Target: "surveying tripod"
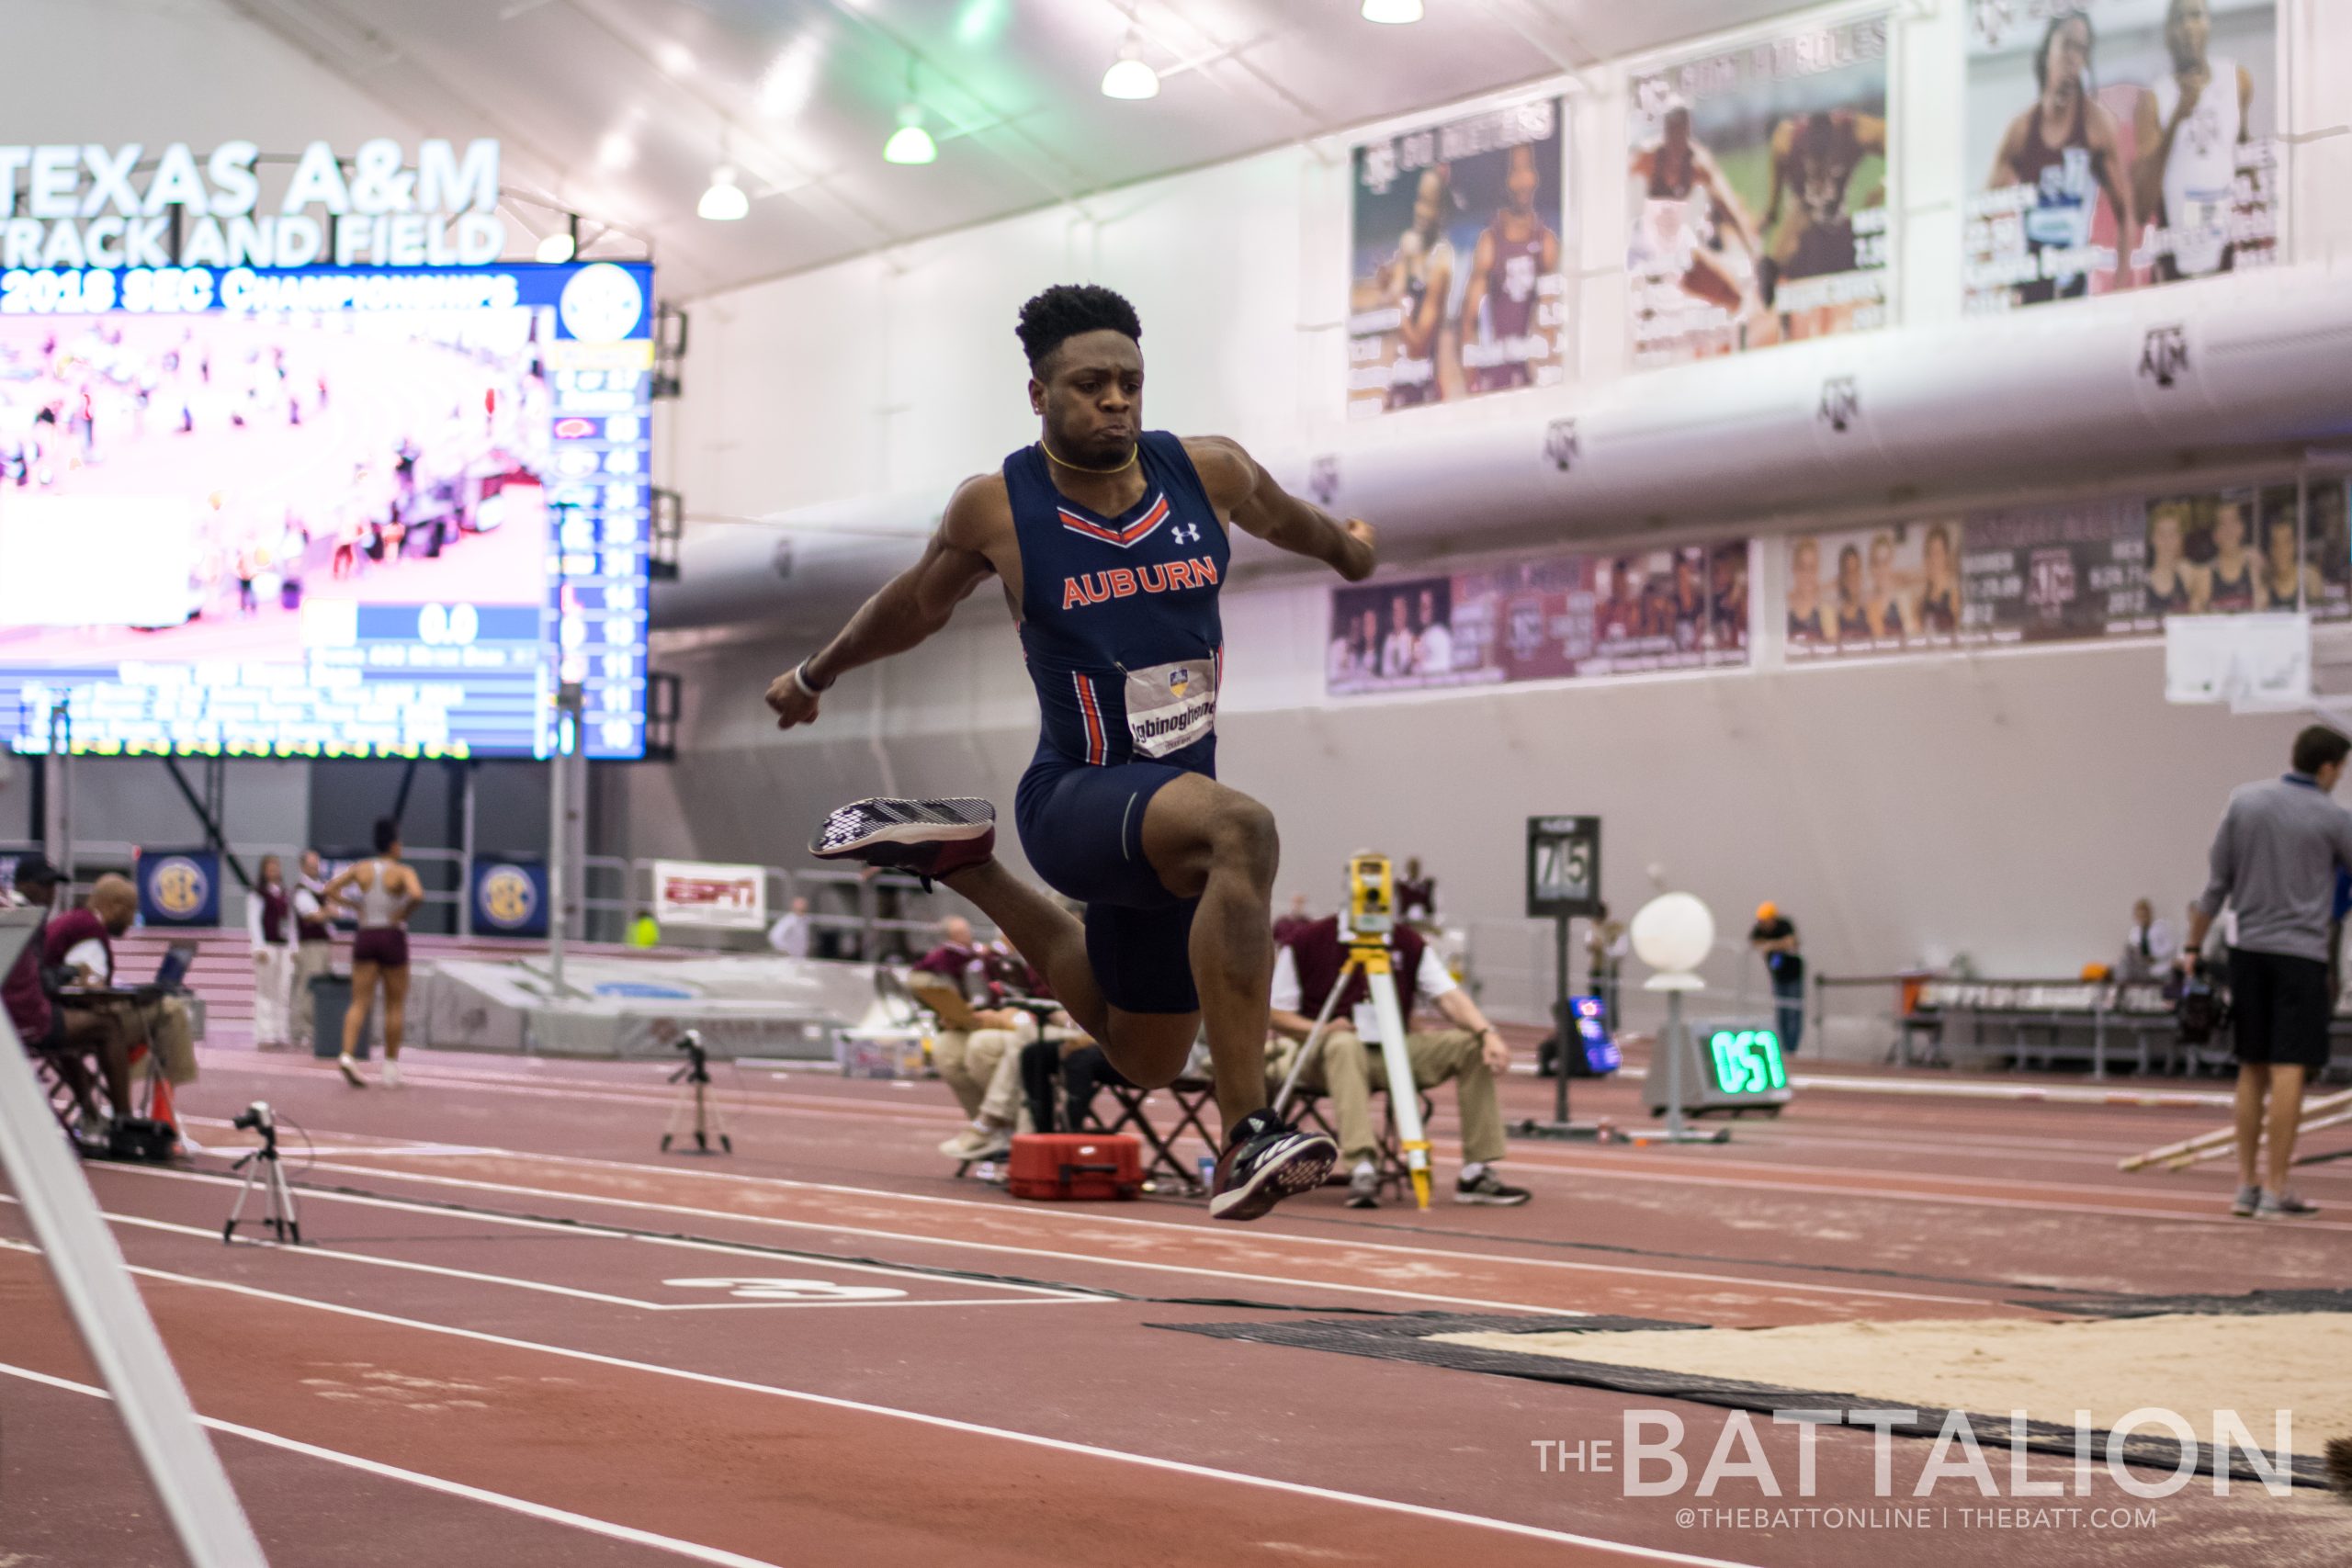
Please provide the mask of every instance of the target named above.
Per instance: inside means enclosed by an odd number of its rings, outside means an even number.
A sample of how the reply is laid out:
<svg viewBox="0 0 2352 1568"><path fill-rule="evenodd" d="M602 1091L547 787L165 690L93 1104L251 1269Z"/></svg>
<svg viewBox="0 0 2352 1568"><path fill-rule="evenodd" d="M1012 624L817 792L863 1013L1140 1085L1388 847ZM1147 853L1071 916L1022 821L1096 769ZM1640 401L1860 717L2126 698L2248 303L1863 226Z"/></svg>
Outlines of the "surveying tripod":
<svg viewBox="0 0 2352 1568"><path fill-rule="evenodd" d="M1357 976L1363 976L1378 1025L1388 1083L1388 1097L1402 1153L1419 1209L1428 1210L1430 1200L1430 1148L1421 1119L1419 1088L1413 1076L1389 942L1395 924L1393 867L1384 855L1359 852L1349 862L1350 906L1345 926L1346 959L1272 1106L1279 1115L1286 1105L1302 1073L1324 1040L1339 1001Z"/></svg>

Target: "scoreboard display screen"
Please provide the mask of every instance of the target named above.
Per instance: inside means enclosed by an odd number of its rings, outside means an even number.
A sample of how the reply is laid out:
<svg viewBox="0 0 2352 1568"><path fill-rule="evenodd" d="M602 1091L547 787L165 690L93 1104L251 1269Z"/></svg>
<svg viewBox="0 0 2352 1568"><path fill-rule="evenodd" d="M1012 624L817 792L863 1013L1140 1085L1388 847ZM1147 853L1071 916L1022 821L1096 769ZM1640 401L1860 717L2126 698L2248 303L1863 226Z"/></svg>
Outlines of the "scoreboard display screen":
<svg viewBox="0 0 2352 1568"><path fill-rule="evenodd" d="M49 269L0 272L0 745L39 755L64 733L76 754L416 758L548 756L559 682L583 686L582 750L593 759L644 754L653 302L650 266L598 262L548 266Z"/></svg>

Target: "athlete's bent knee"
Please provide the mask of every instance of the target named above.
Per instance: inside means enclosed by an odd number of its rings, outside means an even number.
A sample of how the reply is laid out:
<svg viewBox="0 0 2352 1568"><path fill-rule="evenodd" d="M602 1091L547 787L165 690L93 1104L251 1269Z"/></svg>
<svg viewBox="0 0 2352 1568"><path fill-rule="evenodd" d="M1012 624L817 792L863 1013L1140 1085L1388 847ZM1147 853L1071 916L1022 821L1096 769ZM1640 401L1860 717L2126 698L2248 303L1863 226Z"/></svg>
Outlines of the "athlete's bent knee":
<svg viewBox="0 0 2352 1568"><path fill-rule="evenodd" d="M1220 809L1210 825L1208 836L1214 861L1271 880L1279 862L1279 836L1273 814L1261 803L1238 796Z"/></svg>

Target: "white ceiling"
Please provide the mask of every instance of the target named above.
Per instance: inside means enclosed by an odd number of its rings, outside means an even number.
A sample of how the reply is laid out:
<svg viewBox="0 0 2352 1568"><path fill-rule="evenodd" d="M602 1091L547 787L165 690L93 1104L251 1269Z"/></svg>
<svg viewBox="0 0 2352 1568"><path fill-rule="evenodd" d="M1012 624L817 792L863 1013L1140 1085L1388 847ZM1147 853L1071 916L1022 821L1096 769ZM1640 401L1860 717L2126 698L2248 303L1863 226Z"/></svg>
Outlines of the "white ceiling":
<svg viewBox="0 0 2352 1568"><path fill-rule="evenodd" d="M439 135L497 135L505 145L511 215L528 224L554 221L533 196L650 240L673 297L690 297L1542 77L1789 10L1791 0L1430 0L1421 24L1388 28L1362 21L1357 0L229 0L230 5L376 100ZM1132 25L1164 84L1157 99L1136 103L1102 98L1097 85ZM879 152L909 92L909 68L941 156L927 168L886 165ZM718 224L693 215L714 165L733 164L753 199L747 220Z"/></svg>

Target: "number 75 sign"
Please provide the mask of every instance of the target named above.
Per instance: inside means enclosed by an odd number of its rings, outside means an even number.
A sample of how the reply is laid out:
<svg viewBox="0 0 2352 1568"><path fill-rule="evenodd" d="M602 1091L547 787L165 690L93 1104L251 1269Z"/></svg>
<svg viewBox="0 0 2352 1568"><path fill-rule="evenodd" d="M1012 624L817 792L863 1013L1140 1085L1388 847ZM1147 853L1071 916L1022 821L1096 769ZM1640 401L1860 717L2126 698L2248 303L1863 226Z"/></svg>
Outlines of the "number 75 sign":
<svg viewBox="0 0 2352 1568"><path fill-rule="evenodd" d="M1586 816L1545 816L1527 818L1527 914L1529 918L1593 917L1600 905L1600 818Z"/></svg>

